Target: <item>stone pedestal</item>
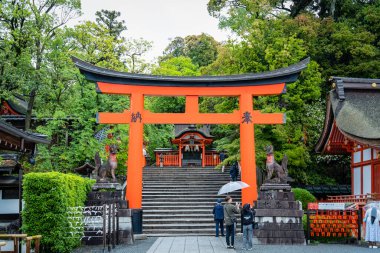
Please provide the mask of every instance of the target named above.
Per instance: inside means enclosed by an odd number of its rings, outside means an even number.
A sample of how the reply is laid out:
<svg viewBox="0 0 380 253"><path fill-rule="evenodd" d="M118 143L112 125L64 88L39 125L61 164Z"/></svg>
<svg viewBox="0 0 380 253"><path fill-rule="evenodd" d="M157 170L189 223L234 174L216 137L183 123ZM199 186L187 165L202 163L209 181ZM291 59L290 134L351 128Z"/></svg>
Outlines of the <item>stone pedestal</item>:
<svg viewBox="0 0 380 253"><path fill-rule="evenodd" d="M132 210L128 208L128 202L122 199L122 186L118 183L111 183L105 182L103 183L97 183L92 187L92 191L88 195L88 197L86 202L86 206L98 206L115 204L117 207L117 216L116 221L119 224L114 224L118 227L117 236L120 244L134 244L134 237L132 227ZM103 240L100 238L94 238L91 240L85 240L85 244L99 245L103 244ZM99 215L104 215L101 211Z"/></svg>
<svg viewBox="0 0 380 253"><path fill-rule="evenodd" d="M305 239L302 221L303 212L301 203L299 201L295 201L294 193L291 191L291 187L287 184L271 184L265 183L260 188L256 208L256 215L255 220L258 224L258 228L254 230L254 244L285 244L289 245L294 244L305 244Z"/></svg>

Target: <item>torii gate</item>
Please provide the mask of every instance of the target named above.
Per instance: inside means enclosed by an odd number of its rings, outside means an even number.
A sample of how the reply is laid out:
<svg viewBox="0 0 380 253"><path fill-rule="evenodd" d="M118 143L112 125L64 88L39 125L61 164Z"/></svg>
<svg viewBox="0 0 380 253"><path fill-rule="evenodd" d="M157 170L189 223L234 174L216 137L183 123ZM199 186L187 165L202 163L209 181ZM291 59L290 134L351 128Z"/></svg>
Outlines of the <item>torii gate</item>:
<svg viewBox="0 0 380 253"><path fill-rule="evenodd" d="M254 124L281 124L286 122L285 114L279 113L263 113L253 109L253 96L276 95L286 93L286 84L296 81L301 71L307 67L310 58L305 59L298 63L282 69L254 74L222 76L180 77L159 76L125 73L97 67L73 57L74 62L87 79L96 83L97 92L107 94L121 94L130 96L130 109L120 113L99 112L97 116L97 122L101 124L129 124L129 139L127 185L126 197L129 202L129 207L133 209L140 209L142 205L142 181L144 158L142 153L143 145L143 124L240 124L241 180L251 186L242 190L242 203L253 203L257 198L254 128ZM144 109L144 96L186 96L185 113L153 113ZM239 109L231 113L199 113L198 96L232 96L239 97Z"/></svg>

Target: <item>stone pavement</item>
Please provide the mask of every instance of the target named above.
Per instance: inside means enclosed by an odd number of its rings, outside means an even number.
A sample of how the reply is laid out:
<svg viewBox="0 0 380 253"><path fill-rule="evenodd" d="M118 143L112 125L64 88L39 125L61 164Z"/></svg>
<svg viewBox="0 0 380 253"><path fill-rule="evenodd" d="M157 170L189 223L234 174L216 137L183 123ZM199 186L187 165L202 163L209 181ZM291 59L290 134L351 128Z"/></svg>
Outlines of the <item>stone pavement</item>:
<svg viewBox="0 0 380 253"><path fill-rule="evenodd" d="M241 236L235 237L235 244L236 250L227 250L225 247L225 237L216 238L211 236L208 237L204 236L192 236L190 237L151 237L146 240L137 240L134 245L119 245L109 252L113 253L187 253L191 252L204 253L212 252L213 253L226 253L224 252L239 253L257 252L264 253L367 253L380 253L380 249L371 249L357 245L337 244L300 245L299 246L285 245L253 245L253 251L245 251L241 250L242 246L242 240ZM73 253L99 253L108 252L108 250L103 251L103 247L99 246L90 246L86 247L82 247L74 251Z"/></svg>
<svg viewBox="0 0 380 253"><path fill-rule="evenodd" d="M147 253L216 253L214 252L223 253L227 253L236 252L235 250L227 249L224 236L219 238L208 236L187 236L185 237L159 237L156 241L148 251Z"/></svg>

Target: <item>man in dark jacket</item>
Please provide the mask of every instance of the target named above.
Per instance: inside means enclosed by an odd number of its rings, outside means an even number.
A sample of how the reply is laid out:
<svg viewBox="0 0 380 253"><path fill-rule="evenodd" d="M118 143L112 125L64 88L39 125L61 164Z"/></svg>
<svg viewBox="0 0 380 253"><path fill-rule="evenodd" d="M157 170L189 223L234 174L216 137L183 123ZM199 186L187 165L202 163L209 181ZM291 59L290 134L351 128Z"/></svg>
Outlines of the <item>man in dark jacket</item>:
<svg viewBox="0 0 380 253"><path fill-rule="evenodd" d="M230 169L230 176L232 181L237 181L237 178L239 173L238 162L237 163L236 161Z"/></svg>
<svg viewBox="0 0 380 253"><path fill-rule="evenodd" d="M226 238L227 248L232 249L234 249L234 239L235 231L236 215L240 214L240 206L237 202L235 206L232 203L232 198L228 195L225 199L226 203L224 206L224 215L226 226ZM231 238L231 242L230 244L230 240Z"/></svg>
<svg viewBox="0 0 380 253"><path fill-rule="evenodd" d="M219 237L219 226L221 231L221 236L224 236L224 224L223 226L224 218L224 212L223 207L221 203L222 201L221 199L217 199L217 202L213 209L214 220L216 225L216 237Z"/></svg>

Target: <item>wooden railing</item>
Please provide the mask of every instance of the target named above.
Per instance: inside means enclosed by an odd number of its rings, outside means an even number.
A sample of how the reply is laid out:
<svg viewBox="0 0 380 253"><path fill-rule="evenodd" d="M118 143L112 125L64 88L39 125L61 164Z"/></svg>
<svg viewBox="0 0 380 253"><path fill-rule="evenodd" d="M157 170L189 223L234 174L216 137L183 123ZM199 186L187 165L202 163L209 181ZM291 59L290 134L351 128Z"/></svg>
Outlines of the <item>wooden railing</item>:
<svg viewBox="0 0 380 253"><path fill-rule="evenodd" d="M380 193L367 193L369 194L353 195L348 195L332 196L328 196L327 199L328 202L345 203L352 203L365 204L370 200L380 200Z"/></svg>
<svg viewBox="0 0 380 253"><path fill-rule="evenodd" d="M160 163L162 159L163 167L168 166L179 166L179 156L178 152L175 151L167 152L168 151L160 153L158 151L156 154L156 166L160 168ZM205 155L205 161L204 165L207 166L217 166L220 162L219 153L213 152L207 152ZM160 159L160 154L162 154L162 158ZM183 165L185 165L185 164L183 160Z"/></svg>
<svg viewBox="0 0 380 253"><path fill-rule="evenodd" d="M163 153L162 158L163 166L179 166L179 160L178 153ZM160 167L160 157L157 153L156 156L156 166Z"/></svg>
<svg viewBox="0 0 380 253"><path fill-rule="evenodd" d="M205 157L205 166L217 166L220 162L219 155L215 153L216 154L206 154Z"/></svg>

